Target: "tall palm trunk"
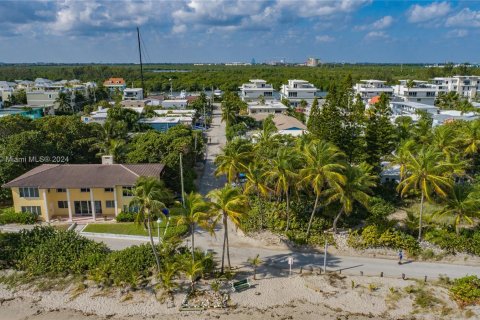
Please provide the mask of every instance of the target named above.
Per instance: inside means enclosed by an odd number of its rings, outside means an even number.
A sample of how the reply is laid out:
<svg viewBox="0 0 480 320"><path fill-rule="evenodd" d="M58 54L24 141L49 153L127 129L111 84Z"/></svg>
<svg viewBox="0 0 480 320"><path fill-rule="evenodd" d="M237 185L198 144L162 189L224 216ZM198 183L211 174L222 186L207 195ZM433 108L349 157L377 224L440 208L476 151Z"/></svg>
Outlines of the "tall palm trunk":
<svg viewBox="0 0 480 320"><path fill-rule="evenodd" d="M337 224L340 217L344 211L344 208L343 205L339 212L337 216L335 218L333 222L332 229L335 234L337 231Z"/></svg>
<svg viewBox="0 0 480 320"><path fill-rule="evenodd" d="M287 223L285 231L288 231L290 226L290 216L289 199L289 191L287 188L286 195L286 203L287 219Z"/></svg>
<svg viewBox="0 0 480 320"><path fill-rule="evenodd" d="M226 239L226 248L227 256L228 266L229 270L231 270L231 266L229 250L229 246L228 229L228 218L225 214L224 223L224 224Z"/></svg>
<svg viewBox="0 0 480 320"><path fill-rule="evenodd" d="M192 252L192 260L194 263L195 259L194 252L195 247L194 236L195 229L195 225L193 222L191 225L191 236L192 246L191 250Z"/></svg>
<svg viewBox="0 0 480 320"><path fill-rule="evenodd" d="M222 275L224 272L224 264L225 256L226 246L227 232L225 226L225 214L223 214L223 218L224 232L223 246L222 251L222 255L221 270Z"/></svg>
<svg viewBox="0 0 480 320"><path fill-rule="evenodd" d="M422 188L421 195L420 213L419 218L419 230L418 241L421 241L422 239L422 219L423 215L424 199L424 191Z"/></svg>
<svg viewBox="0 0 480 320"><path fill-rule="evenodd" d="M153 238L152 234L151 225L150 214L147 210L147 228L151 246L152 248L153 254L154 254L157 266L157 271L159 274L161 270L160 261L158 254L155 247Z"/></svg>
<svg viewBox="0 0 480 320"><path fill-rule="evenodd" d="M316 196L316 197L313 210L312 209L311 217L310 217L307 229L307 235L306 233L307 238L309 237L310 233L311 226L313 221L314 215L317 209L319 197L318 193Z"/></svg>

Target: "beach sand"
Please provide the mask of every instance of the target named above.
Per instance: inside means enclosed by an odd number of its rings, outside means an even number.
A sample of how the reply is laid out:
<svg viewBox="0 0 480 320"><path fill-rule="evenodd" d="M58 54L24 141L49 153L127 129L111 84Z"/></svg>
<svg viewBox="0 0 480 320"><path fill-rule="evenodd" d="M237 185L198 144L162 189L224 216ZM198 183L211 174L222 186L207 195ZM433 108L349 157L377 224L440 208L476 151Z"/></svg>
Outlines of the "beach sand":
<svg viewBox="0 0 480 320"><path fill-rule="evenodd" d="M406 292L405 287L419 285L418 281L386 278L353 276L340 276L296 275L290 278L284 277L276 277L252 280L253 287L242 292L230 294L232 308L225 309L211 309L203 311L188 311L180 312L178 308L185 295L181 293L175 294L175 308L167 303L160 303L152 292L141 290L133 292L127 296L117 289L107 291L92 287L74 295L74 285L62 290L54 291L41 291L23 286L15 290L9 289L4 285L0 285L0 320L55 320L66 319L70 320L85 319L97 320L104 319L199 319L203 320L218 319L240 320L271 319L296 319L300 320L329 319L465 319L467 309L472 319L480 319L480 308L459 309L456 304L449 299L447 289L428 283L425 288L440 301L427 308L415 306L415 296ZM198 288L208 288L208 284L203 284Z"/></svg>

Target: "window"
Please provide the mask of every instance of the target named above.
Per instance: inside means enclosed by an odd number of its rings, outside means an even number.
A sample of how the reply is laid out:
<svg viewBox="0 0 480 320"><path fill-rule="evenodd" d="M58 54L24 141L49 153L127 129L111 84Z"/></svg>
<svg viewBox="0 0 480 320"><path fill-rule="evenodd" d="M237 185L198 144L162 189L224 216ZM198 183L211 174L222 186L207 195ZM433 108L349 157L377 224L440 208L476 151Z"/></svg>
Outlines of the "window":
<svg viewBox="0 0 480 320"><path fill-rule="evenodd" d="M288 95L290 97L297 97L297 92L289 92Z"/></svg>
<svg viewBox="0 0 480 320"><path fill-rule="evenodd" d="M48 97L50 99L52 99L52 94L49 94Z"/></svg>
<svg viewBox="0 0 480 320"><path fill-rule="evenodd" d="M273 96L273 92L264 92L264 96L267 97L272 97Z"/></svg>
<svg viewBox="0 0 480 320"><path fill-rule="evenodd" d="M58 193L65 193L66 191L66 189L64 188L57 188L56 191Z"/></svg>
<svg viewBox="0 0 480 320"><path fill-rule="evenodd" d="M63 209L68 208L68 201L58 201L58 208L59 208Z"/></svg>
<svg viewBox="0 0 480 320"><path fill-rule="evenodd" d="M19 187L20 197L25 198L38 198L39 196L39 192L38 188L28 187L21 187L20 189Z"/></svg>
<svg viewBox="0 0 480 320"><path fill-rule="evenodd" d="M434 97L435 96L435 92L426 92L426 96L429 97Z"/></svg>
<svg viewBox="0 0 480 320"><path fill-rule="evenodd" d="M125 197L129 197L133 196L133 187L129 186L124 186L122 189L122 195Z"/></svg>
<svg viewBox="0 0 480 320"><path fill-rule="evenodd" d="M104 188L104 192L114 192L114 188Z"/></svg>
<svg viewBox="0 0 480 320"><path fill-rule="evenodd" d="M81 188L81 192L90 192L90 188Z"/></svg>
<svg viewBox="0 0 480 320"><path fill-rule="evenodd" d="M417 96L417 92L408 92L408 96Z"/></svg>
<svg viewBox="0 0 480 320"><path fill-rule="evenodd" d="M21 212L26 213L24 212L29 212L36 215L41 215L41 207L39 206L22 206L21 208Z"/></svg>
<svg viewBox="0 0 480 320"><path fill-rule="evenodd" d="M137 212L139 212L139 208L137 206L133 206L131 207L127 205L124 205L123 208L123 212L139 213Z"/></svg>
<svg viewBox="0 0 480 320"><path fill-rule="evenodd" d="M115 206L115 201L113 200L106 200L106 208L114 208Z"/></svg>

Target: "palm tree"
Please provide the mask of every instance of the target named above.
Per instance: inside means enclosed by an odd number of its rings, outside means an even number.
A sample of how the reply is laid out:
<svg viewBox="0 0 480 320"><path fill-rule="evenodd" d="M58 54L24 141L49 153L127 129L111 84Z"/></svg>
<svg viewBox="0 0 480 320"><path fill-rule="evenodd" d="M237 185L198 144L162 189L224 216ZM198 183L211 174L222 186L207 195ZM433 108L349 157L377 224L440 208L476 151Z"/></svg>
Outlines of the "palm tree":
<svg viewBox="0 0 480 320"><path fill-rule="evenodd" d="M344 172L345 178L344 183L337 184L338 188L333 188L328 202L337 201L341 204L340 210L333 222L332 230L336 232L337 223L342 214L350 214L353 210L353 206L356 202L367 208L371 198L372 190L376 185L378 177L373 174L373 167L366 163L362 163L357 166L347 165Z"/></svg>
<svg viewBox="0 0 480 320"><path fill-rule="evenodd" d="M192 258L193 262L195 259L194 253L195 247L195 238L194 238L196 226L199 226L206 230L211 230L210 217L211 219L211 204L205 201L202 196L198 193L191 192L190 194L186 194L184 198L185 200L185 205L182 209L183 215L179 216L177 223L179 225L188 225L191 233L192 249L191 247Z"/></svg>
<svg viewBox="0 0 480 320"><path fill-rule="evenodd" d="M254 276L253 274L253 279L256 280L256 273L257 269L263 262L259 256L259 254L258 253L255 257L249 258L248 257L247 263L253 268Z"/></svg>
<svg viewBox="0 0 480 320"><path fill-rule="evenodd" d="M246 196L241 193L240 189L233 187L227 183L224 188L212 190L207 196L213 201L214 205L219 211L216 222L222 217L224 232L224 237L222 255L221 272L224 272L225 251L227 255L229 269L231 268L228 237L228 220L231 220L237 228L240 223L240 218L248 212L248 201Z"/></svg>
<svg viewBox="0 0 480 320"><path fill-rule="evenodd" d="M433 215L441 218L445 217L452 221L458 235L460 231L460 225L463 223L475 224L472 218L479 216L480 206L480 198L473 192L473 188L469 185L455 184L449 193L443 210L438 211Z"/></svg>
<svg viewBox="0 0 480 320"><path fill-rule="evenodd" d="M113 157L114 161L119 162L122 158L125 152L126 147L126 143L125 140L121 139L112 139L106 138L106 139L99 142L94 145L94 147L100 150L97 154L97 156L110 155L114 156Z"/></svg>
<svg viewBox="0 0 480 320"><path fill-rule="evenodd" d="M286 199L287 222L286 231L289 231L290 221L290 192L292 187L296 184L298 177L298 164L300 160L300 154L294 151L290 148L283 148L279 149L275 158L271 160L270 166L271 170L265 172L264 177L267 182L272 183L274 191L278 197L285 195Z"/></svg>
<svg viewBox="0 0 480 320"><path fill-rule="evenodd" d="M300 179L299 184L311 187L315 195L315 202L309 221L307 229L307 239L309 236L312 222L317 209L319 200L322 193L325 188L330 187L334 188L341 184L345 183L345 176L341 173L345 168L344 162L345 154L332 144L331 143L319 140L313 140L301 150L304 155L305 161L306 163L304 168L300 170Z"/></svg>
<svg viewBox="0 0 480 320"><path fill-rule="evenodd" d="M249 194L256 194L259 199L261 195L267 195L270 190L264 181L263 176L266 170L258 163L252 162L247 165L249 166L242 165L243 169L245 173L246 180L244 188L244 193L248 195Z"/></svg>
<svg viewBox="0 0 480 320"><path fill-rule="evenodd" d="M69 113L73 112L73 108L71 104L71 98L64 92L60 92L55 100L55 103L58 105L57 110L62 112L65 113Z"/></svg>
<svg viewBox="0 0 480 320"><path fill-rule="evenodd" d="M397 188L402 197L406 196L410 191L421 192L421 199L419 217L419 233L418 238L420 242L422 238L422 219L425 199L431 202L431 197L434 193L442 197L446 197L448 192L452 186L452 175L458 168L454 165L445 161L443 154L432 147L428 148L424 147L414 154L409 151L406 152L405 159L405 172L403 177Z"/></svg>
<svg viewBox="0 0 480 320"><path fill-rule="evenodd" d="M203 261L200 261L202 260L196 262L192 260L186 260L183 266L183 270L189 279L191 284L192 292L195 288L195 282L196 276L204 272Z"/></svg>
<svg viewBox="0 0 480 320"><path fill-rule="evenodd" d="M178 275L180 267L178 263L173 261L165 261L163 264L162 268L160 273L163 281L158 285L159 287L163 289L166 294L173 300L174 296L173 293L173 289L177 287L177 283L174 280L177 275Z"/></svg>
<svg viewBox="0 0 480 320"><path fill-rule="evenodd" d="M460 135L457 140L465 147L464 152L468 155L473 155L477 154L480 149L480 120L475 120L469 122L463 127Z"/></svg>
<svg viewBox="0 0 480 320"><path fill-rule="evenodd" d="M271 191L265 182L263 176L266 170L258 163L251 162L248 166L244 167L244 169L246 180L244 187L244 194L247 195L251 194L255 194L260 201L261 196L265 196ZM261 209L260 216L260 223L262 230L264 226L263 205L263 202L260 202Z"/></svg>
<svg viewBox="0 0 480 320"><path fill-rule="evenodd" d="M222 175L226 175L228 183L232 183L234 181L238 180L238 175L240 171L243 167L247 165L250 160L252 156L251 152L252 148L251 144L243 140L236 139L226 145L221 154L216 157L215 162L217 168L215 172L216 176Z"/></svg>
<svg viewBox="0 0 480 320"><path fill-rule="evenodd" d="M142 177L144 176L138 178L133 193L133 197L129 205L131 209L138 210L136 218L136 223L143 223L147 230L151 246L156 260L157 268L157 272L161 271L160 259L155 247L152 234L152 222L155 214L161 214L161 209L165 208L165 204L160 200L165 198L168 191L160 180L153 177Z"/></svg>
<svg viewBox="0 0 480 320"><path fill-rule="evenodd" d="M458 151L455 144L455 140L456 136L455 127L449 124L446 124L441 126L436 127L433 133L433 138L432 145L445 155L446 158L449 162L452 157Z"/></svg>

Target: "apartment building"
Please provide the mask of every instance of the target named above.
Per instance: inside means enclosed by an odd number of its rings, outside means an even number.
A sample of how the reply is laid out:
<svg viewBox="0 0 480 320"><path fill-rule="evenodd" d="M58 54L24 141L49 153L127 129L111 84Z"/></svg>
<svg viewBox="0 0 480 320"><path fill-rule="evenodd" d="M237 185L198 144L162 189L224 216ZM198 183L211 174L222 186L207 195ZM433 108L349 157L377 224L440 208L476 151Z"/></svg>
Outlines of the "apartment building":
<svg viewBox="0 0 480 320"><path fill-rule="evenodd" d="M127 88L123 90L123 96L122 98L124 101L129 100L143 100L144 98L143 89L141 88Z"/></svg>
<svg viewBox="0 0 480 320"><path fill-rule="evenodd" d="M287 111L288 109L289 108L282 103L278 101L272 101L274 100L270 101L265 101L265 103L258 102L254 102L248 103L248 115L260 113L275 114L279 114Z"/></svg>
<svg viewBox="0 0 480 320"><path fill-rule="evenodd" d="M244 83L240 88L239 86L240 92L240 98L244 101L250 101L259 99L262 97L267 100L268 99L273 99L273 95L274 91L272 84L267 84L265 80L259 79L253 79L248 81L250 83Z"/></svg>
<svg viewBox="0 0 480 320"><path fill-rule="evenodd" d="M113 164L112 156L105 156L102 164L44 164L35 168L11 181L3 185L4 188L11 188L14 206L16 212L29 212L48 222L54 219L66 219L71 222L76 217L90 217L94 220L100 216L116 216L120 211L129 211L129 204L132 199L134 186L137 180L141 176L160 178L164 168L164 164Z"/></svg>
<svg viewBox="0 0 480 320"><path fill-rule="evenodd" d="M106 80L105 80L103 84L103 86L111 92L114 92L118 90L118 91L123 92L123 91L126 87L126 83L124 79L122 78L110 78Z"/></svg>
<svg viewBox="0 0 480 320"><path fill-rule="evenodd" d="M394 94L395 96L394 101L415 102L429 105L433 106L437 95L438 87L437 85L428 83L429 82L416 80L411 81L407 80L400 80L400 84L394 86Z"/></svg>
<svg viewBox="0 0 480 320"><path fill-rule="evenodd" d="M455 76L453 77L437 77L432 79L432 83L438 86L438 92L457 92L459 96L471 100L477 96L477 93L480 89L480 76Z"/></svg>
<svg viewBox="0 0 480 320"><path fill-rule="evenodd" d="M354 88L355 95L360 95L361 99L366 103L372 98L381 95L382 93L387 95L390 97L393 95L394 91L393 87L386 85L386 81L379 80L375 80L371 79L372 80L360 80L360 83L355 84Z"/></svg>
<svg viewBox="0 0 480 320"><path fill-rule="evenodd" d="M318 90L314 85L304 80L300 80L295 79L291 80L288 80L288 84L282 84L280 94L282 99L288 99L291 105L295 107L299 105L302 100L305 100L308 104L312 104Z"/></svg>

